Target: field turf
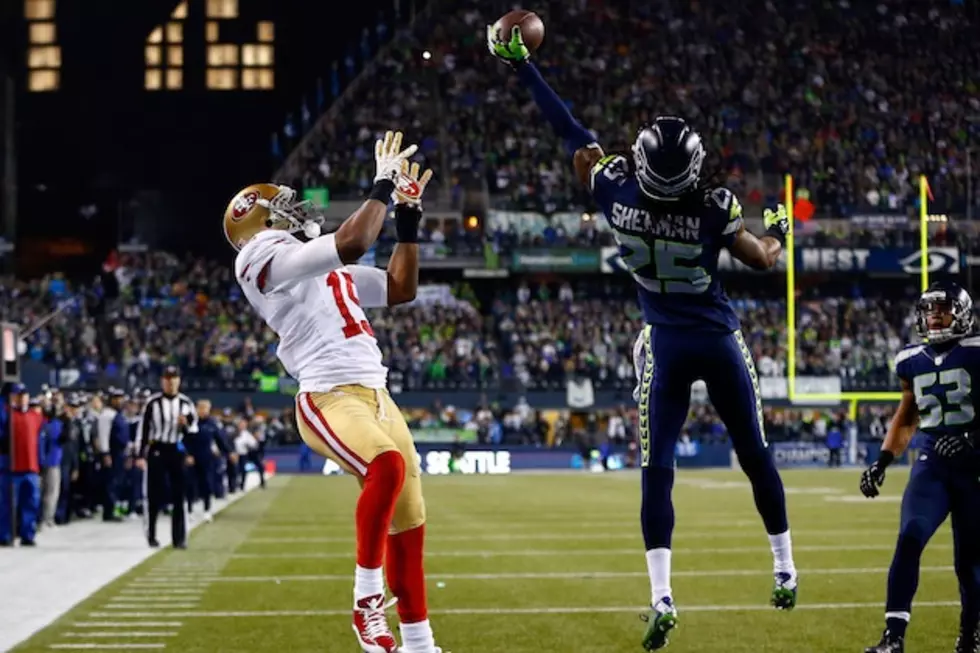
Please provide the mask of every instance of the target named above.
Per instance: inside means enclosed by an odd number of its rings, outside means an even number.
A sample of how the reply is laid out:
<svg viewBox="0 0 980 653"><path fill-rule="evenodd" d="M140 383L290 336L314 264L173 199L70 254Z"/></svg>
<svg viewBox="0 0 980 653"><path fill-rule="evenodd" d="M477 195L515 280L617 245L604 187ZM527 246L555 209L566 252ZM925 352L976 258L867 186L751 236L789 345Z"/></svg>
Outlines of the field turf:
<svg viewBox="0 0 980 653"><path fill-rule="evenodd" d="M638 522L638 475L630 472L600 475L587 474L427 477L430 612L437 640L447 653L613 653L638 651L643 625L637 616L650 598ZM164 650L186 652L357 653L350 627L354 481L338 477L277 477L266 492L256 491L220 515L214 524L195 530L188 551L165 550L97 593L15 651L86 650ZM666 651L673 653L717 651L735 652L856 653L878 638L882 624L885 578L896 534L900 495L907 478L903 471L891 472L882 497L872 503L857 495L858 471L785 471L797 562L802 574L800 604L796 612L780 613L768 608L772 557L747 484L738 472L679 471L676 490L677 528L674 545L674 590L682 621ZM940 530L924 555L922 578L908 641L908 653L952 651L958 620L958 593L953 571L949 525Z"/></svg>

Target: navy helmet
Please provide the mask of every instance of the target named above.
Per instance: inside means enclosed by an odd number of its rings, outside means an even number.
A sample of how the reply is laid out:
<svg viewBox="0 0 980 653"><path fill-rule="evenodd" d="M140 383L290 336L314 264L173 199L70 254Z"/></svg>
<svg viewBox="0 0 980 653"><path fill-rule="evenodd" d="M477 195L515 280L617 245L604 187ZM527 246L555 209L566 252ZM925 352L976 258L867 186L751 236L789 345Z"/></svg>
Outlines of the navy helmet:
<svg viewBox="0 0 980 653"><path fill-rule="evenodd" d="M701 136L679 117L660 116L647 126L640 129L632 149L637 180L643 193L654 200L674 200L695 188L700 179L705 153Z"/></svg>
<svg viewBox="0 0 980 653"><path fill-rule="evenodd" d="M932 343L939 343L964 337L971 334L974 328L973 302L968 292L957 284L952 282L935 282L920 297L916 306L916 328L918 335Z"/></svg>

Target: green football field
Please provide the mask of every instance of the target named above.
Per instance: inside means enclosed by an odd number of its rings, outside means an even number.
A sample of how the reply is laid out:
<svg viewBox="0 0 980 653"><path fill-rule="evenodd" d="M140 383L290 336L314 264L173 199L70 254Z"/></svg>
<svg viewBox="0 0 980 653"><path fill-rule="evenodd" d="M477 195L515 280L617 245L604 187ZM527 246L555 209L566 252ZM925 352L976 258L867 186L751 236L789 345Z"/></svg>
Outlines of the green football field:
<svg viewBox="0 0 980 653"><path fill-rule="evenodd" d="M429 597L436 640L447 653L608 653L638 650L644 624L637 617L650 597L638 520L639 475L628 472L602 475L586 474L427 477ZM267 491L255 491L194 533L187 551L164 550L91 597L15 651L85 650L162 650L194 652L355 653L359 650L350 630L354 481L340 477L277 477ZM878 638L882 626L885 579L897 529L900 494L908 476L900 469L890 473L883 496L874 502L857 495L858 471L784 471L801 584L800 607L788 614L768 608L772 557L748 487L740 472L679 471L675 492L674 591L682 619L667 651L855 653ZM945 525L927 549L908 644L909 653L951 651L959 620L950 531Z"/></svg>

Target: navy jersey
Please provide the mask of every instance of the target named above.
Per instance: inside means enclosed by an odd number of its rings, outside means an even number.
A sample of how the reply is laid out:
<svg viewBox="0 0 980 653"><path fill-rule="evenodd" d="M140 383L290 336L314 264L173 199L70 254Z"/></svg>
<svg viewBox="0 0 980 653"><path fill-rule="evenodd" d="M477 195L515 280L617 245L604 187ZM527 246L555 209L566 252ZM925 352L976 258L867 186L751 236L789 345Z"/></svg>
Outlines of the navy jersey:
<svg viewBox="0 0 980 653"><path fill-rule="evenodd" d="M935 437L949 435L964 435L976 430L980 424L976 410L976 400L973 396L974 383L980 383L980 335L962 339L945 347L935 348L922 344L908 346L897 355L895 362L896 373L899 378L909 383L913 392L920 417L919 430L926 434L930 445Z"/></svg>
<svg viewBox="0 0 980 653"><path fill-rule="evenodd" d="M675 203L651 201L643 195L625 157L618 155L610 155L601 159L590 172L590 187L594 198L605 214L614 232L621 258L637 284L639 303L648 324L704 331L731 332L739 329L739 321L718 279L717 270L720 250L731 245L742 224L742 208L734 193L724 188L703 189Z"/></svg>

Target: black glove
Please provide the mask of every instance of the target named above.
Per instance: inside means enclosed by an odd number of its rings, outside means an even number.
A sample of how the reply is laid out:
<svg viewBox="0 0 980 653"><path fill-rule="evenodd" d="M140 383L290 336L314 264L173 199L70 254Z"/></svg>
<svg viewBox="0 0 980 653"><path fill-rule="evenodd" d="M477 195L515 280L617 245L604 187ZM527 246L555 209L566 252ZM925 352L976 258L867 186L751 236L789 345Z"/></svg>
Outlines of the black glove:
<svg viewBox="0 0 980 653"><path fill-rule="evenodd" d="M968 434L960 434L954 435L947 434L938 437L934 444L933 450L938 455L944 458L955 458L960 456L973 448L970 440Z"/></svg>
<svg viewBox="0 0 980 653"><path fill-rule="evenodd" d="M880 493L878 488L883 485L885 478L885 471L887 467L894 459L894 455L887 451L882 450L878 460L867 468L862 474L860 485L860 489L863 495L868 498L872 498L877 497Z"/></svg>

